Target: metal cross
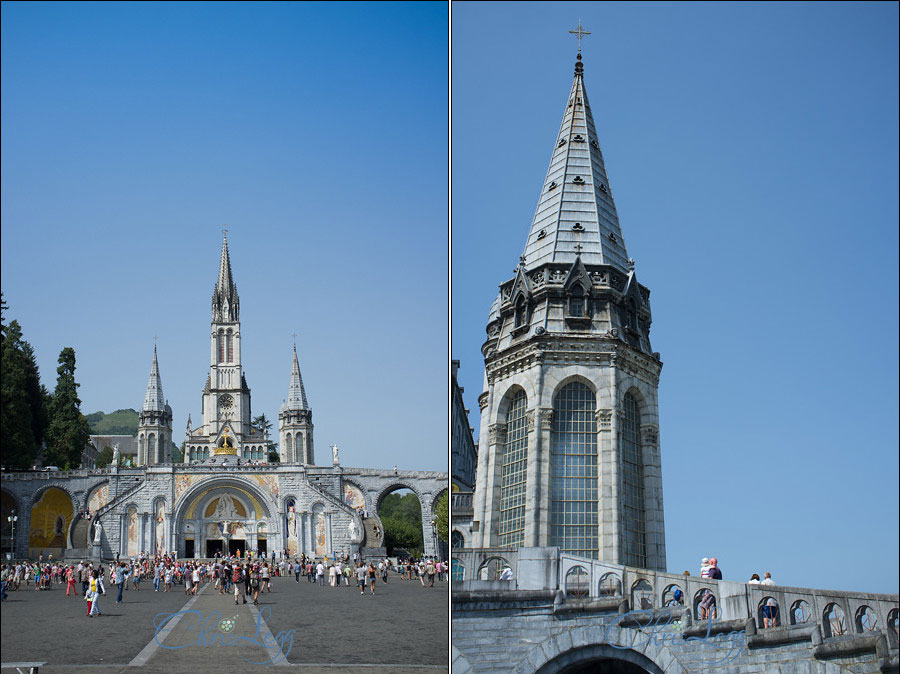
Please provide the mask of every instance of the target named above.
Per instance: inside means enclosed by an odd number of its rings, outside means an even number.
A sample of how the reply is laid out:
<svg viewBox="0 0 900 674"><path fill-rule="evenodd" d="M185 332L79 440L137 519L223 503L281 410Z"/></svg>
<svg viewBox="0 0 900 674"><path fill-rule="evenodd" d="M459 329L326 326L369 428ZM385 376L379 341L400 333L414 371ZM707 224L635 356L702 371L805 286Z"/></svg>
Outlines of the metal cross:
<svg viewBox="0 0 900 674"><path fill-rule="evenodd" d="M228 230L227 225L223 225L222 232L223 230L223 234L227 239L227 234Z"/></svg>
<svg viewBox="0 0 900 674"><path fill-rule="evenodd" d="M156 335L155 334L153 338L155 342L158 341L158 336Z"/></svg>
<svg viewBox="0 0 900 674"><path fill-rule="evenodd" d="M579 19L577 29L575 30L570 30L569 33L577 36L578 42L578 53L581 54L581 41L584 36L592 34L588 31L584 30Z"/></svg>

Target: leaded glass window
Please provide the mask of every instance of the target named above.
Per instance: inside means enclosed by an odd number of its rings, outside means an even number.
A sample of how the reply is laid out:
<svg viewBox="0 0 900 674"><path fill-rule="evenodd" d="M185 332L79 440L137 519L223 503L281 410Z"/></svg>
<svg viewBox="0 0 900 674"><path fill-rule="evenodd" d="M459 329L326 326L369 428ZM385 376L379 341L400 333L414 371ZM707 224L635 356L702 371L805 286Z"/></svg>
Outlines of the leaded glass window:
<svg viewBox="0 0 900 674"><path fill-rule="evenodd" d="M594 394L589 387L580 382L573 382L562 388L554 399L553 424L551 439L551 497L550 546L560 546L562 551L593 558L598 556L598 499L597 468L597 437Z"/></svg>
<svg viewBox="0 0 900 674"><path fill-rule="evenodd" d="M623 445L623 475L625 558L625 565L646 568L647 561L645 535L645 521L642 450L640 439L640 416L636 399L630 394L626 394L624 400L624 416L622 432Z"/></svg>
<svg viewBox="0 0 900 674"><path fill-rule="evenodd" d="M580 285L576 285L572 288L569 303L569 315L573 317L581 317L585 315L584 304L584 295L583 290Z"/></svg>
<svg viewBox="0 0 900 674"><path fill-rule="evenodd" d="M521 390L512 400L507 417L507 438L501 471L499 540L499 547L519 547L524 545L524 525L527 455L526 395Z"/></svg>
<svg viewBox="0 0 900 674"><path fill-rule="evenodd" d="M229 331L226 336L227 342L227 362L234 362L233 345L233 335L231 331Z"/></svg>
<svg viewBox="0 0 900 674"><path fill-rule="evenodd" d="M218 358L218 363L225 363L225 350L224 335L222 331L217 334Z"/></svg>

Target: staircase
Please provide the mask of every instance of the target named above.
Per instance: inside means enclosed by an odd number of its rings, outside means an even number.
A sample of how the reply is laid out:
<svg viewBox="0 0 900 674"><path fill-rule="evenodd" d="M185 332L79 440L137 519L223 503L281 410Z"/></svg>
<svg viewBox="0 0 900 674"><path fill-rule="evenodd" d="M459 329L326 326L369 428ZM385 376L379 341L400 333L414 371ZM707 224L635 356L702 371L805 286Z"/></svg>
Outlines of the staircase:
<svg viewBox="0 0 900 674"><path fill-rule="evenodd" d="M377 515L363 518L364 532L364 537L360 549L360 553L363 558L368 557L386 557L387 553L384 544L383 526ZM374 530L377 525L380 535Z"/></svg>

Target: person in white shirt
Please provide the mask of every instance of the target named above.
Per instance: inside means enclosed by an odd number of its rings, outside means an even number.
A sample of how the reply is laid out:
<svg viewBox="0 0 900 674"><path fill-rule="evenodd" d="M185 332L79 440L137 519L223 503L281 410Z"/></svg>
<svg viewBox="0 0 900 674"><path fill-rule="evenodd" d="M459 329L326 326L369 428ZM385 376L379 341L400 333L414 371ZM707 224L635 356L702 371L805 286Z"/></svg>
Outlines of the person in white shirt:
<svg viewBox="0 0 900 674"><path fill-rule="evenodd" d="M320 561L316 566L316 575L319 585L325 585L325 569L324 564Z"/></svg>
<svg viewBox="0 0 900 674"><path fill-rule="evenodd" d="M764 579L762 580L760 584L763 585L775 585L775 584L771 577L771 573L767 571L764 575Z"/></svg>
<svg viewBox="0 0 900 674"><path fill-rule="evenodd" d="M502 571L499 579L502 581L509 581L513 580L513 574L512 569L507 565Z"/></svg>

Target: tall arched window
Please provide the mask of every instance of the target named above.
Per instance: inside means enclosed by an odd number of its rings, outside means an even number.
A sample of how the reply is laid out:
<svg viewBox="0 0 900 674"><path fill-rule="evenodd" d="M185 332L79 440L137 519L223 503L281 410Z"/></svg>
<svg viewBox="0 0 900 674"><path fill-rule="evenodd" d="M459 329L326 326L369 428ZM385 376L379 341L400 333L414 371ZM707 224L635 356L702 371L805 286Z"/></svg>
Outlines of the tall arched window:
<svg viewBox="0 0 900 674"><path fill-rule="evenodd" d="M629 566L646 568L647 561L645 531L645 522L642 449L640 439L640 417L637 400L629 392L624 399L624 420L622 432L623 468L624 521L625 553L624 563Z"/></svg>
<svg viewBox="0 0 900 674"><path fill-rule="evenodd" d="M218 363L225 363L225 348L224 333L220 330L217 334L217 343L218 359Z"/></svg>
<svg viewBox="0 0 900 674"><path fill-rule="evenodd" d="M554 401L551 443L551 492L550 545L560 547L562 551L593 558L598 556L598 522L597 443L594 392L582 382L571 382L558 392Z"/></svg>
<svg viewBox="0 0 900 674"><path fill-rule="evenodd" d="M157 456L156 455L156 439L154 434L150 434L148 437L148 449L146 459L146 464L156 463Z"/></svg>
<svg viewBox="0 0 900 674"><path fill-rule="evenodd" d="M295 461L293 454L293 440L292 436L289 432L285 437L285 461L290 463Z"/></svg>
<svg viewBox="0 0 900 674"><path fill-rule="evenodd" d="M523 295L520 295L517 300L515 306L514 327L520 327L526 324L527 317L527 310L526 301Z"/></svg>
<svg viewBox="0 0 900 674"><path fill-rule="evenodd" d="M233 343L234 339L233 333L230 329L226 334L227 346L227 362L234 362L234 347Z"/></svg>
<svg viewBox="0 0 900 674"><path fill-rule="evenodd" d="M501 471L499 540L499 547L519 547L524 545L524 524L527 454L526 398L524 391L519 391L512 400L507 417L507 438Z"/></svg>

